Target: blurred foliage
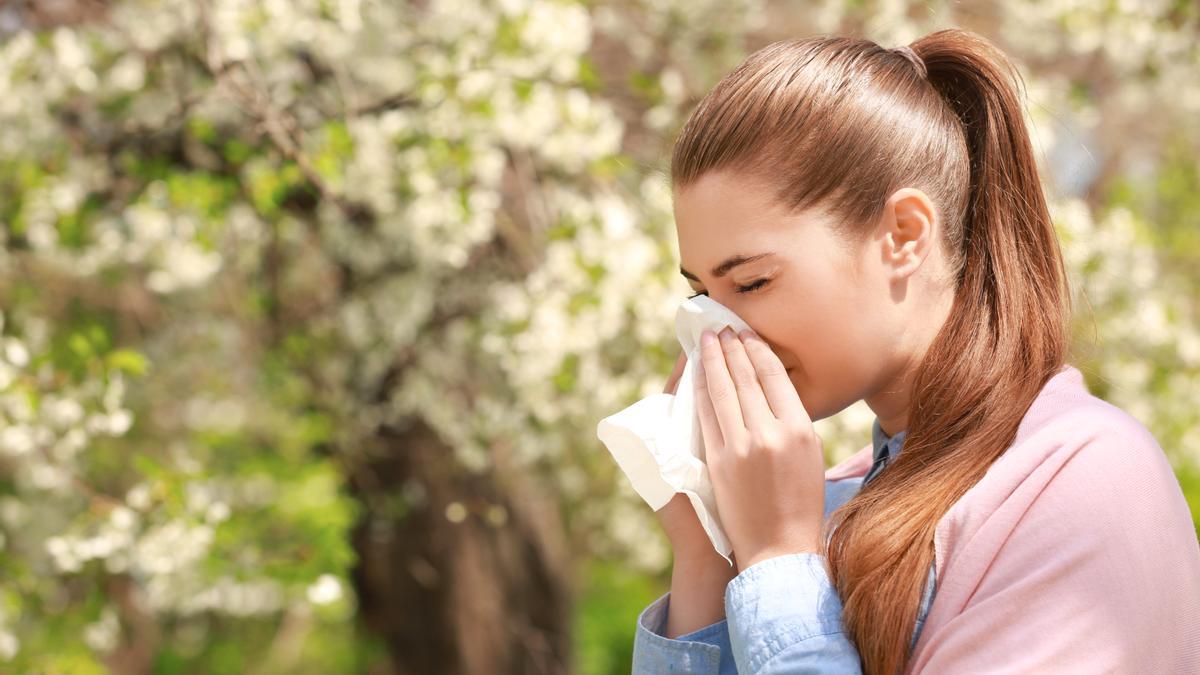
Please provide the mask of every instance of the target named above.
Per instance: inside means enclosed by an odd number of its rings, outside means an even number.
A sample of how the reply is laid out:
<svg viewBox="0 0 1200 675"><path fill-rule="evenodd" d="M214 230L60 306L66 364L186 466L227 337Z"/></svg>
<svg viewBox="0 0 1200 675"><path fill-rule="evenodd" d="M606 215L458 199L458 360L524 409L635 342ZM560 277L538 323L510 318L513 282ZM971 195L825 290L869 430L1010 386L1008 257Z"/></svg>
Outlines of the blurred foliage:
<svg viewBox="0 0 1200 675"><path fill-rule="evenodd" d="M669 576L650 577L632 570L616 560L593 560L585 564L583 589L578 601L576 638L577 666L581 672L597 675L617 675L629 672L633 645L631 626L640 611L664 591L659 590L663 584L669 584Z"/></svg>
<svg viewBox="0 0 1200 675"><path fill-rule="evenodd" d="M369 460L396 448L385 441L416 418L435 431L460 469L488 476L502 463L550 494L576 574L575 663L581 673L627 672L636 614L667 587L668 550L650 515L593 436L597 419L659 389L678 352L669 317L687 288L678 275L669 190L663 172L673 134L705 91L753 50L776 40L818 33L857 34L891 47L951 24L992 37L1019 62L1028 86L1030 118L1080 308L1075 358L1093 391L1142 420L1165 448L1194 511L1200 510L1200 199L1195 188L1200 174L1200 12L1193 3L819 1L800 5L759 0L638 0L622 3L527 0L340 1L124 0L112 3L9 3L0 8L0 566L0 661L12 672L387 672L388 651L361 623L361 600L351 588L354 527L383 532L429 504L430 486L413 479L386 496L363 492ZM858 404L817 425L833 463L867 440L872 413ZM453 538L468 513L458 500L445 507L441 533ZM499 504L483 505L489 526L524 534Z"/></svg>

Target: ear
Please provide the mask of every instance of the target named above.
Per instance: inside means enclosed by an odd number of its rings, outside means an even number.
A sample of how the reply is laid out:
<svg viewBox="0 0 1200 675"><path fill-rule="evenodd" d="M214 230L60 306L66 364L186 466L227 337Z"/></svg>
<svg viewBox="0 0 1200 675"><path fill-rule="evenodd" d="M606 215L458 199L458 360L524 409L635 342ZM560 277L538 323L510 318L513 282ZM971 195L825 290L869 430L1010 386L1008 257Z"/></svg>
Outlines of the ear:
<svg viewBox="0 0 1200 675"><path fill-rule="evenodd" d="M883 230L883 259L894 279L911 276L921 265L933 249L939 235L940 223L935 206L926 194L917 188L906 187L898 190L889 197L883 211L881 226Z"/></svg>

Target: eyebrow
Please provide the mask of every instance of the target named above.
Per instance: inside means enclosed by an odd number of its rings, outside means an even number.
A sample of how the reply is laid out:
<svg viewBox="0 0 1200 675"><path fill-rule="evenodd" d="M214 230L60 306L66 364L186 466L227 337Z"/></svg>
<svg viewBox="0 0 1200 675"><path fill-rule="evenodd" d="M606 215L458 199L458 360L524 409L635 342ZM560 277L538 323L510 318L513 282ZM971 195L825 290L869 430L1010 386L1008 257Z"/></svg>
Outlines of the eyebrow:
<svg viewBox="0 0 1200 675"><path fill-rule="evenodd" d="M768 252L750 256L736 255L729 258L712 269L711 274L715 277L720 278L724 276L735 267L767 257L775 255L773 252ZM686 278L699 282L701 280L681 266L680 273Z"/></svg>

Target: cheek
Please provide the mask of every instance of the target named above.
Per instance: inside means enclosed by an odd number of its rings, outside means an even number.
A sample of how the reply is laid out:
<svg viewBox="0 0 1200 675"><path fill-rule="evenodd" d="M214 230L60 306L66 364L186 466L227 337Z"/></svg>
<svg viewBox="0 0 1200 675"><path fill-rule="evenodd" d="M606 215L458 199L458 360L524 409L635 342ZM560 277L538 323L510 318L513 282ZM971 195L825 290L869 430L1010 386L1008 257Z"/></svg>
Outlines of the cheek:
<svg viewBox="0 0 1200 675"><path fill-rule="evenodd" d="M792 275L787 284L774 289L769 299L742 301L734 309L751 327L769 343L782 363L793 368L792 381L802 386L824 389L843 379L854 370L854 361L870 346L861 342L871 318L864 316L859 300L849 295L850 290L840 275L829 272L820 274Z"/></svg>
<svg viewBox="0 0 1200 675"><path fill-rule="evenodd" d="M871 336L872 317L864 315L861 306L850 298L828 295L818 301L805 303L782 312L778 328L779 339L776 344L782 352L779 357L787 365L800 367L792 372L792 382L814 394L828 393L836 397L843 388L851 389L868 372L881 336Z"/></svg>

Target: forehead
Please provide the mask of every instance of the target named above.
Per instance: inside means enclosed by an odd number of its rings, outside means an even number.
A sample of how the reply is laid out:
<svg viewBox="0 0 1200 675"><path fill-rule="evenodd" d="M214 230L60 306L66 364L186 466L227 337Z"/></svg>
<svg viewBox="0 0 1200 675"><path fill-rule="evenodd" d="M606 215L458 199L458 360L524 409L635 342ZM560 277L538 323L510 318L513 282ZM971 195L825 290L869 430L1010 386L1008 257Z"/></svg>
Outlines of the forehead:
<svg viewBox="0 0 1200 675"><path fill-rule="evenodd" d="M794 248L814 228L804 227L816 221L816 212L790 213L776 200L767 186L728 172L710 172L684 189L674 191L674 211L681 263L688 270L697 274L731 255L754 255L765 252L782 252Z"/></svg>
<svg viewBox="0 0 1200 675"><path fill-rule="evenodd" d="M673 190L675 218L688 228L702 228L734 219L736 223L752 227L777 220L785 215L785 211L765 185L731 172L709 172L687 187Z"/></svg>
<svg viewBox="0 0 1200 675"><path fill-rule="evenodd" d="M744 252L729 250L755 241L770 240L780 234L782 229L777 226L785 215L764 187L727 172L705 174L696 182L681 190L674 190L674 214L681 253L687 261L685 250L697 249L698 254L710 245L716 245L728 253Z"/></svg>
<svg viewBox="0 0 1200 675"><path fill-rule="evenodd" d="M776 254L762 259L766 265L780 264L789 269L798 267L814 272L819 269L832 273L857 273L858 257L862 252L852 243L835 234L834 217L818 206L790 213L766 186L726 173L707 174L686 189L674 191L674 207L681 268L705 281L713 267L734 256L754 256L765 253ZM762 266L751 263L743 269L752 271L762 270Z"/></svg>

